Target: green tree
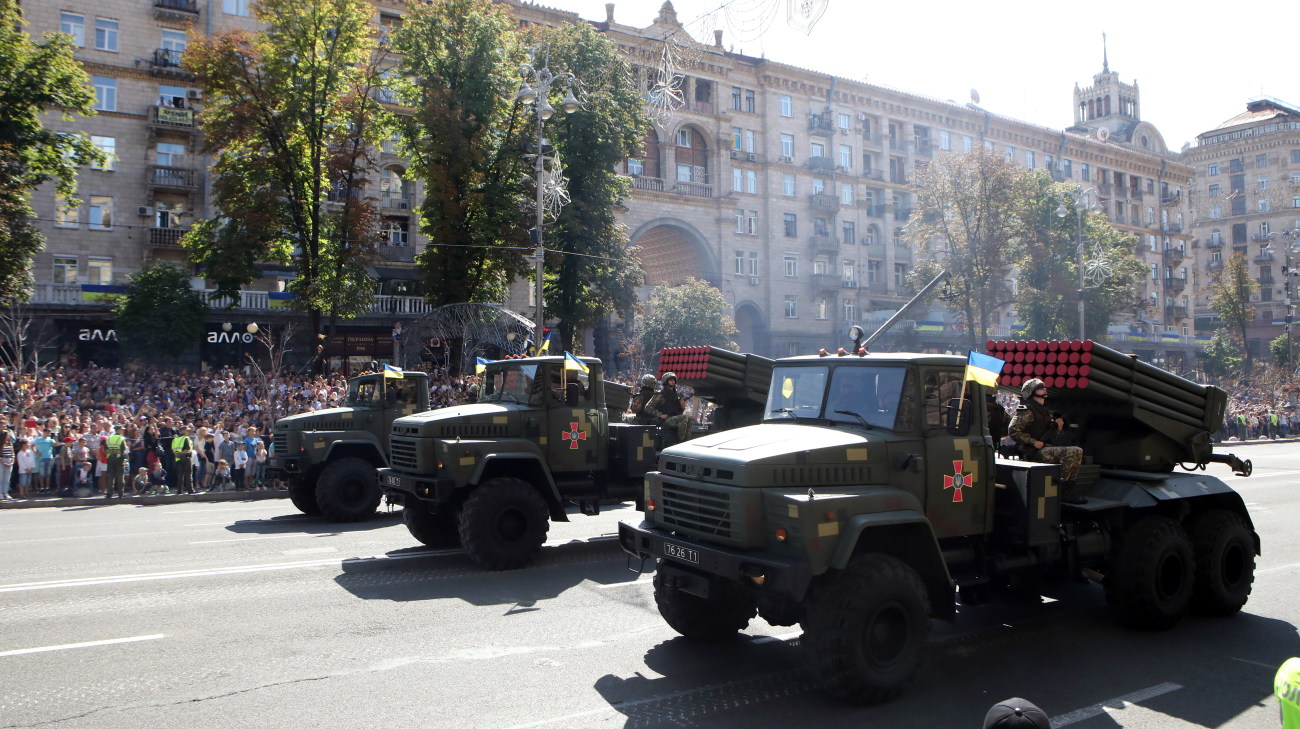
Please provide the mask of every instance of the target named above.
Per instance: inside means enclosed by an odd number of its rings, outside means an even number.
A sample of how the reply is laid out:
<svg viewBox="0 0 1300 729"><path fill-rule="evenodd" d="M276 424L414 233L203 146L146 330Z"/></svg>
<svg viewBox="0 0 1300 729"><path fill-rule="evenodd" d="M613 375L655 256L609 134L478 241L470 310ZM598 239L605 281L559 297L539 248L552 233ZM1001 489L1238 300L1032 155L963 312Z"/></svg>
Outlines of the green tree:
<svg viewBox="0 0 1300 729"><path fill-rule="evenodd" d="M1269 345L1269 349L1272 359L1272 363L1283 367L1294 366L1294 362L1295 358L1294 354L1295 344L1292 339L1292 335L1285 333L1270 341Z"/></svg>
<svg viewBox="0 0 1300 729"><path fill-rule="evenodd" d="M95 97L86 74L74 57L74 45L69 35L48 33L37 43L21 28L24 23L16 0L0 0L0 300L28 296L33 256L42 249L45 241L33 223L34 213L29 202L32 189L54 177L56 193L74 204L77 165L105 162L105 156L83 135L63 134L46 127L42 116L49 111L58 112L63 121L71 121L75 115L92 116Z"/></svg>
<svg viewBox="0 0 1300 729"><path fill-rule="evenodd" d="M635 289L643 280L643 273L635 251L629 247L628 235L616 216L630 190L630 181L615 171L624 158L637 153L650 126L629 68L611 41L583 22L539 31L530 38L530 45L545 51L548 66L555 74L565 70L577 77L582 110L548 122L558 158L563 162L569 200L543 238L548 251L560 251L563 255L548 254L545 293L548 317L558 318L562 342L573 348L574 331L595 326L602 318L616 311L630 311L636 306Z"/></svg>
<svg viewBox="0 0 1300 729"><path fill-rule="evenodd" d="M390 132L390 116L374 97L382 80L377 63L382 62L370 25L373 8L366 0L262 0L254 6L255 15L268 29L254 34L236 30L193 40L185 55L185 65L208 89L202 123L208 148L217 154L213 166L213 199L221 215L198 223L182 240L194 259L204 264L220 295L229 295L259 276L258 260L293 262L297 275L289 285L297 307L308 312L312 336L320 334L322 316L349 318L369 309L375 282L364 272L380 239L375 204L361 193L377 166L373 150Z"/></svg>
<svg viewBox="0 0 1300 729"><path fill-rule="evenodd" d="M969 348L978 349L986 338L992 313L1011 299L1007 279L1017 248L1028 234L1024 210L1032 195L1032 176L1027 170L980 146L968 153L941 155L916 172L919 199L904 232L904 241L925 253L912 274L912 282L926 282L942 268L950 271L948 285L953 304L960 310L965 323Z"/></svg>
<svg viewBox="0 0 1300 729"><path fill-rule="evenodd" d="M1201 365L1207 376L1213 380L1221 380L1225 378L1234 377L1240 373L1242 363L1241 350L1225 330L1221 329L1215 333L1202 351L1198 353Z"/></svg>
<svg viewBox="0 0 1300 729"><path fill-rule="evenodd" d="M641 347L648 357L665 347L711 345L734 350L737 344L730 337L738 331L729 313L730 307L720 291L704 281L688 278L685 283L675 286L660 286L655 289L648 304L650 314L645 317L640 328Z"/></svg>
<svg viewBox="0 0 1300 729"><path fill-rule="evenodd" d="M524 57L508 10L488 0L446 0L435 3L413 3L392 43L402 56L401 77L393 82L415 113L400 120L412 173L424 184L426 195L421 208L421 229L431 242L417 260L426 278L430 303L439 306L452 303L501 301L509 281L529 271L522 253L528 248L527 181L531 177L521 150L529 131L526 117L512 100L518 81L516 70Z"/></svg>
<svg viewBox="0 0 1300 729"><path fill-rule="evenodd" d="M1019 274L1015 300L1019 322L1024 324L1023 337L1039 339L1066 339L1078 337L1079 265L1079 211L1075 206L1071 185L1054 182L1045 171L1031 174L1022 219L1026 225L1025 240L1031 244L1016 247L1015 261ZM1138 294L1138 284L1148 271L1136 255L1137 238L1115 230L1102 214L1083 209L1082 217L1083 272L1086 332L1095 337L1105 334L1108 326L1118 313L1131 307ZM1067 214L1062 217L1057 212L1063 207Z"/></svg>
<svg viewBox="0 0 1300 729"><path fill-rule="evenodd" d="M1253 362L1247 343L1247 332L1250 322L1255 318L1255 307L1251 305L1251 296L1257 289L1257 284L1251 276L1250 266L1244 253L1237 253L1228 258L1216 276L1209 283L1210 307L1219 315L1243 356L1245 373L1251 373Z"/></svg>
<svg viewBox="0 0 1300 729"><path fill-rule="evenodd" d="M139 359L168 359L191 349L186 343L198 343L208 309L201 294L191 289L189 275L178 267L159 262L149 262L131 278L127 290L115 308L115 326L122 348L127 355Z"/></svg>

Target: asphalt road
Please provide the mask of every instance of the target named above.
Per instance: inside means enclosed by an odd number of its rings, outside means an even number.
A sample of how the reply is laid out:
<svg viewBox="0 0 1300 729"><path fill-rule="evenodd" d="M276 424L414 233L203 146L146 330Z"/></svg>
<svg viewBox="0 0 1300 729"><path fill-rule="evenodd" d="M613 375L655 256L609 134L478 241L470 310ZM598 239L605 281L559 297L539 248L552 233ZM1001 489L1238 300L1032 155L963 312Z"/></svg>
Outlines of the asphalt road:
<svg viewBox="0 0 1300 729"><path fill-rule="evenodd" d="M797 628L772 628L757 619L743 638L721 645L695 645L677 636L656 614L649 577L632 574L612 537L618 519L638 516L629 506L554 526L542 560L529 570L483 573L458 552L419 548L394 514L358 525L335 525L297 514L286 500L0 511L0 726L88 728L377 727L545 728L626 727L860 727L863 723L892 728L977 727L990 704L1015 694L1035 700L1062 727L1219 727L1271 729L1280 725L1270 682L1279 663L1300 653L1300 529L1300 443L1237 447L1256 467L1249 480L1212 468L1243 493L1264 546L1251 599L1242 614L1225 620L1190 618L1169 632L1136 634L1117 625L1096 586L1072 584L1036 603L1001 602L962 611L956 624L936 623L927 664L917 684L895 703L869 709L833 703L814 691L802 667Z"/></svg>

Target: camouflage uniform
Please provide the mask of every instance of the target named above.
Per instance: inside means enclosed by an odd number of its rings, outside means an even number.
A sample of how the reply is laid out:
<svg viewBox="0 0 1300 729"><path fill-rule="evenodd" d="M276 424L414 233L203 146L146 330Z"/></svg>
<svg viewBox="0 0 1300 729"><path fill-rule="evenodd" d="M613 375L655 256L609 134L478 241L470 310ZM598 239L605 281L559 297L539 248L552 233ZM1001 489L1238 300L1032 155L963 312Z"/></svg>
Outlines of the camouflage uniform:
<svg viewBox="0 0 1300 729"><path fill-rule="evenodd" d="M1073 483L1077 476L1082 460L1083 452L1079 446L1056 446L1050 445L1059 431L1047 407L1035 401L1031 398L1026 398L1016 413L1009 427L1009 435L1019 445L1026 460L1061 465L1061 480ZM1038 450L1032 445L1036 441L1042 441L1046 446Z"/></svg>
<svg viewBox="0 0 1300 729"><path fill-rule="evenodd" d="M685 440L689 436L692 420L690 416L684 412L681 398L676 389L676 378L669 374L664 377L664 384L660 392L653 397L645 407L644 412L654 418L662 420L662 424L665 429L675 431L678 441ZM671 376L672 384L667 382Z"/></svg>

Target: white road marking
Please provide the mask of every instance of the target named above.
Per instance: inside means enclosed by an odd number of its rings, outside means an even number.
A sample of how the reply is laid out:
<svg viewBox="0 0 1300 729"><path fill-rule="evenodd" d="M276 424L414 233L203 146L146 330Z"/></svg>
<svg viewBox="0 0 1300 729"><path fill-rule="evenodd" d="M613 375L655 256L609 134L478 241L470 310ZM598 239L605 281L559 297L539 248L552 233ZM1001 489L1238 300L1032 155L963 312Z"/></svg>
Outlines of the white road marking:
<svg viewBox="0 0 1300 729"><path fill-rule="evenodd" d="M1257 480L1268 477L1278 477L1300 475L1300 471L1293 471L1273 473L1255 470L1250 477L1240 476L1232 476L1222 477L1222 481L1236 481L1252 479Z"/></svg>
<svg viewBox="0 0 1300 729"><path fill-rule="evenodd" d="M1056 729L1107 713L1126 709L1150 698L1181 689L1181 685L1167 682L1112 699L1050 718L1050 725Z"/></svg>
<svg viewBox="0 0 1300 729"><path fill-rule="evenodd" d="M194 541L188 543L189 545L210 544L253 541L289 538L299 538L329 536L334 536L330 534L316 534L305 533L299 534L263 535L264 536L234 538L214 540Z"/></svg>
<svg viewBox="0 0 1300 729"><path fill-rule="evenodd" d="M262 506L251 506L228 508L194 509L180 510L169 510L165 512L166 515L200 513L207 514L221 512L250 511L255 510L267 510L274 508L280 510L284 510L285 504L277 504ZM307 515L299 514L291 514L287 517L293 517L308 518Z"/></svg>
<svg viewBox="0 0 1300 729"><path fill-rule="evenodd" d="M1300 567L1300 563L1291 563L1293 564L1284 565L1256 571L1256 574L1264 574L1277 571L1294 569L1295 568Z"/></svg>
<svg viewBox="0 0 1300 729"><path fill-rule="evenodd" d="M318 548L307 548L288 550L283 550L281 553L287 556L303 555L310 554L316 554L333 553L338 551L336 547L322 547Z"/></svg>
<svg viewBox="0 0 1300 729"><path fill-rule="evenodd" d="M67 644L21 649L0 652L0 657L4 657L54 651L111 645L161 639L166 637L164 633L140 636Z"/></svg>

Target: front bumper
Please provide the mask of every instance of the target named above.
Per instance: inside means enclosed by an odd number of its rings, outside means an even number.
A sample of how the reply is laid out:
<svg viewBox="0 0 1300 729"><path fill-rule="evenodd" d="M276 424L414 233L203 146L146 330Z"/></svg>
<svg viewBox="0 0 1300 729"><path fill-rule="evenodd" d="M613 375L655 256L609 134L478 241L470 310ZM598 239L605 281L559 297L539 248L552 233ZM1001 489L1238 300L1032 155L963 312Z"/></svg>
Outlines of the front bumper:
<svg viewBox="0 0 1300 729"><path fill-rule="evenodd" d="M450 502L456 483L448 478L429 478L402 473L390 468L382 468L377 470L379 486L389 498L389 502L406 504L408 498L437 503Z"/></svg>
<svg viewBox="0 0 1300 729"><path fill-rule="evenodd" d="M621 520L618 536L621 547L631 556L641 560L654 559L661 561L659 569L672 579L679 590L708 599L709 577L740 585L762 593L802 600L812 579L812 570L809 562L788 560L758 553L724 548L695 539L668 535L644 520L637 524Z"/></svg>
<svg viewBox="0 0 1300 729"><path fill-rule="evenodd" d="M303 476L310 467L310 462L306 457L288 456L270 458L267 465L268 475L272 478L294 479Z"/></svg>

